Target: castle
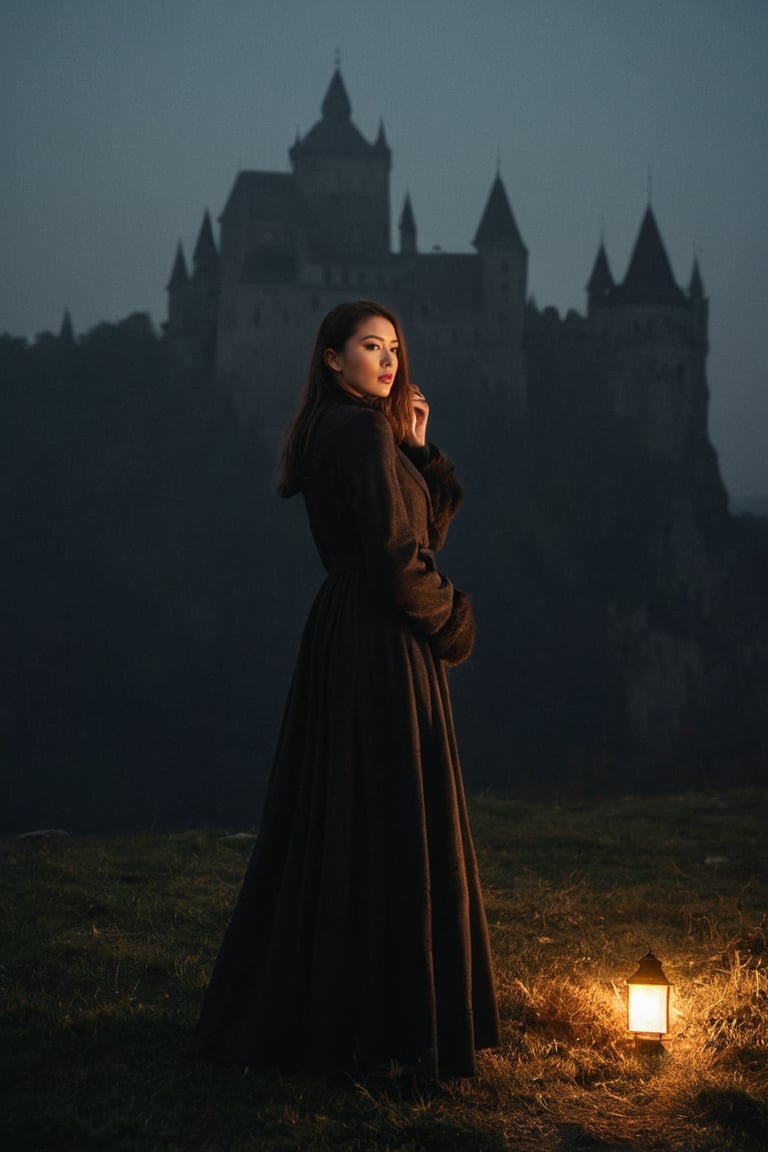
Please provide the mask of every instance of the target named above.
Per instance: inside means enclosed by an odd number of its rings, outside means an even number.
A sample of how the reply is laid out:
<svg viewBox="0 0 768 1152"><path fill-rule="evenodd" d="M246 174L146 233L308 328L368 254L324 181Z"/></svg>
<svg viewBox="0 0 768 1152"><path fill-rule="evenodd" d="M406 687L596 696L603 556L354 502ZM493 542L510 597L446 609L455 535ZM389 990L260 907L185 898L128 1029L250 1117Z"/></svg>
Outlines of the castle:
<svg viewBox="0 0 768 1152"><path fill-rule="evenodd" d="M623 280L614 277L601 241L590 272L585 268L586 310L562 315L528 297L527 254L501 176L496 173L474 234L474 255L420 251L414 209L407 195L399 215L399 250L390 250L389 152L383 126L369 143L353 123L348 95L337 68L322 103L321 119L290 148L290 172L240 171L221 215L219 245L206 212L189 272L180 246L168 287L167 343L189 367L216 381L233 400L264 499L258 514L266 524L275 501L275 466L281 437L299 395L318 322L330 307L345 299L378 298L402 318L414 377L430 401L430 437L457 459L472 510L451 533L451 572L474 591L481 636L459 703L474 751L478 780L507 748L568 775L571 764L621 763L626 783L656 773L659 780L700 780L703 764L717 779L738 745L743 766L764 764L767 616L755 559L764 545L731 516L708 426L708 304L696 259L686 288L677 284L651 205L646 206ZM304 575L303 558L290 565L293 596Z"/></svg>
<svg viewBox="0 0 768 1152"><path fill-rule="evenodd" d="M382 125L374 142L368 142L353 123L349 96L337 67L322 103L320 120L290 148L290 172L240 171L224 208L218 248L207 211L194 250L191 275L180 244L168 286L167 340L192 361L207 366L234 400L240 420L273 446L295 406L318 321L337 301L361 297L381 300L401 316L408 341L414 377L435 403L434 414L450 409L462 448L470 452L488 435L518 424L540 388L552 387L553 349L560 349L557 370L607 379L606 400L617 418L631 420L648 449L678 463L708 447L705 362L708 344L708 306L696 260L686 291L677 285L651 207L646 208L624 280L615 282L602 241L587 282L587 316L571 312L562 320L552 307L541 311L527 296L527 254L500 175L496 175L474 236L475 255L419 251L415 215L407 195L399 219L399 250L391 251L389 179L391 154ZM464 383L472 380L470 401Z"/></svg>

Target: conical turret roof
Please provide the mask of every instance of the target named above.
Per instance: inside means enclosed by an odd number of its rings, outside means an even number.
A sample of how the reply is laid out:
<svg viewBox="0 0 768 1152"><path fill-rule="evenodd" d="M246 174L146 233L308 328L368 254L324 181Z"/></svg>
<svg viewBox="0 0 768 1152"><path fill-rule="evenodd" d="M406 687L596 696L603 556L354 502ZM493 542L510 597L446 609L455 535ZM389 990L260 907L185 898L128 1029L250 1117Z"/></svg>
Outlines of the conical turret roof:
<svg viewBox="0 0 768 1152"><path fill-rule="evenodd" d="M167 290L175 289L186 286L189 282L189 276L181 242L179 242L177 248L173 266L171 276L167 285Z"/></svg>
<svg viewBox="0 0 768 1152"><path fill-rule="evenodd" d="M321 106L321 111L323 118L333 121L349 120L351 116L351 103L338 66L334 73Z"/></svg>
<svg viewBox="0 0 768 1152"><path fill-rule="evenodd" d="M603 241L601 240L598 251L587 285L587 291L590 302L597 302L606 300L613 289L615 284L610 268Z"/></svg>
<svg viewBox="0 0 768 1152"><path fill-rule="evenodd" d="M675 281L672 269L650 204L646 209L635 243L626 275L622 284L614 290L612 297L617 303L647 305L670 304L681 304L685 302L685 296Z"/></svg>
<svg viewBox="0 0 768 1152"><path fill-rule="evenodd" d="M412 257L416 255L417 249L417 233L415 220L409 192L406 194L399 222L400 244L401 255Z"/></svg>
<svg viewBox="0 0 768 1152"><path fill-rule="evenodd" d="M688 288L688 294L690 299L696 299L700 300L704 298L704 288L699 267L698 260L695 256L693 266Z"/></svg>
<svg viewBox="0 0 768 1152"><path fill-rule="evenodd" d="M479 250L488 247L513 248L525 253L526 250L515 221L501 177L498 173L495 178L479 225L472 244Z"/></svg>
<svg viewBox="0 0 768 1152"><path fill-rule="evenodd" d="M206 277L216 276L218 272L219 256L214 239L210 215L206 209L198 236L193 255L194 275Z"/></svg>
<svg viewBox="0 0 768 1152"><path fill-rule="evenodd" d="M378 132L374 147L389 152L389 148L385 130L383 120L380 120Z"/></svg>
<svg viewBox="0 0 768 1152"><path fill-rule="evenodd" d="M399 230L406 232L411 232L415 233L416 229L416 224L409 193L406 193L405 200L399 222Z"/></svg>
<svg viewBox="0 0 768 1152"><path fill-rule="evenodd" d="M322 117L301 140L297 140L290 152L292 159L299 155L351 156L358 155L370 156L374 149L388 157L390 152L381 128L376 144L369 144L351 120L351 105L340 70L336 68L321 106Z"/></svg>

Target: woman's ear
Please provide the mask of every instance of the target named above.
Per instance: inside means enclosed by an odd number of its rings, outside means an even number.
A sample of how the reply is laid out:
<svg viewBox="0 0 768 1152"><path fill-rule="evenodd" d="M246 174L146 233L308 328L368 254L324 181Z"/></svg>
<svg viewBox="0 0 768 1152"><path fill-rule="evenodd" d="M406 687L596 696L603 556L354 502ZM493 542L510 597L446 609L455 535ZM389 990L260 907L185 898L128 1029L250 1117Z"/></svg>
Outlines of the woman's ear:
<svg viewBox="0 0 768 1152"><path fill-rule="evenodd" d="M327 348L324 353L324 358L326 365L334 371L341 371L341 367L338 356L335 350L331 348Z"/></svg>

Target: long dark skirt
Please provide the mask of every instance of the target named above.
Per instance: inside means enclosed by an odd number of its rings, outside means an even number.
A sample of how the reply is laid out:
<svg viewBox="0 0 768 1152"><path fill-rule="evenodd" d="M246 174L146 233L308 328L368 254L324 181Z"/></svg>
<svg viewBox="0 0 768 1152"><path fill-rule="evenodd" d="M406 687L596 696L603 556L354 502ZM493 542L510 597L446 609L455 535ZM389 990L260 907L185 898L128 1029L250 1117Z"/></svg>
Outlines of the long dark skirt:
<svg viewBox="0 0 768 1152"><path fill-rule="evenodd" d="M498 1044L498 1019L487 929L465 801L444 665L401 616L378 606L359 573L352 569L326 578L308 619L286 708L257 843L208 988L197 1032L200 1051L218 1063L314 1072L397 1063L433 1077L466 1076L476 1072L475 1050Z"/></svg>

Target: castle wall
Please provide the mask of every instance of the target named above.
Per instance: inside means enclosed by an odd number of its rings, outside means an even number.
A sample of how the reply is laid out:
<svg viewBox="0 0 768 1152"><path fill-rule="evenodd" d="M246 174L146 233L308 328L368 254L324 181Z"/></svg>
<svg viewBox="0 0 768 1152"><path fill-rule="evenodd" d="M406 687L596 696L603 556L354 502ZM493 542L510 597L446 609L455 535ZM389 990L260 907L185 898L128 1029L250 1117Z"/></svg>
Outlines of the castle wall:
<svg viewBox="0 0 768 1152"><path fill-rule="evenodd" d="M706 338L687 307L655 308L644 306L607 307L595 310L593 325L605 373L609 380L609 401L614 415L633 424L641 441L653 452L675 463L682 462L694 423L698 434L706 436L707 387L705 373Z"/></svg>
<svg viewBox="0 0 768 1152"><path fill-rule="evenodd" d="M364 253L368 256L379 257L388 255L390 239L390 210L389 205L388 160L364 160L354 157L335 156L331 158L297 158L294 165L296 186L305 208L309 234L314 247L330 252Z"/></svg>

